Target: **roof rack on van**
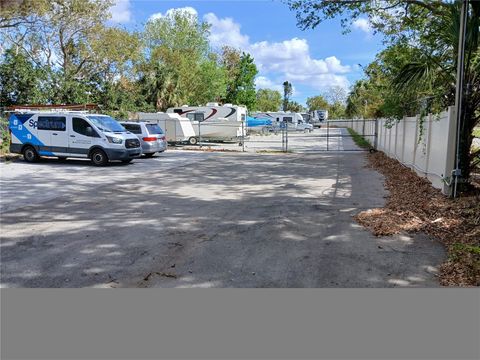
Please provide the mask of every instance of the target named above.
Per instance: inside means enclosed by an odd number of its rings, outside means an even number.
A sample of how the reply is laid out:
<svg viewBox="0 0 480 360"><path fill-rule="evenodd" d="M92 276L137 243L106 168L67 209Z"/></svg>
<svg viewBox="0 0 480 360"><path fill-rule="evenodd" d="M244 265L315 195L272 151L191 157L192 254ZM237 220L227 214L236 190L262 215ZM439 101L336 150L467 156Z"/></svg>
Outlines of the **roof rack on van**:
<svg viewBox="0 0 480 360"><path fill-rule="evenodd" d="M92 110L101 110L97 104L73 104L69 105L59 104L53 104L51 105L13 105L6 108L7 112L66 112L87 113Z"/></svg>
<svg viewBox="0 0 480 360"><path fill-rule="evenodd" d="M54 109L56 108L48 109L35 110L33 109L20 109L16 108L12 110L7 110L7 112L24 113L67 113L86 114L90 112L88 111L69 110L63 109Z"/></svg>

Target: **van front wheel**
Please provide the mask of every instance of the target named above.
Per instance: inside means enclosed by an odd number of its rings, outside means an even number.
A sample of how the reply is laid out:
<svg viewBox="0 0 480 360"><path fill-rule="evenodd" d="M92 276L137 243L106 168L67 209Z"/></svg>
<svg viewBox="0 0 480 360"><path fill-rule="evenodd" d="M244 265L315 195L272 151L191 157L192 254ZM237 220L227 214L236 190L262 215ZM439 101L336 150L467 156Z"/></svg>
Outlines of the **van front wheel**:
<svg viewBox="0 0 480 360"><path fill-rule="evenodd" d="M108 158L104 151L100 149L96 149L92 151L91 155L91 159L94 165L99 166L103 166L107 164L108 162Z"/></svg>
<svg viewBox="0 0 480 360"><path fill-rule="evenodd" d="M190 137L189 140L189 144L191 145L195 145L199 142L198 141L196 137Z"/></svg>
<svg viewBox="0 0 480 360"><path fill-rule="evenodd" d="M36 162L38 161L39 157L39 156L35 149L31 146L28 146L24 148L23 152L24 160L31 163Z"/></svg>

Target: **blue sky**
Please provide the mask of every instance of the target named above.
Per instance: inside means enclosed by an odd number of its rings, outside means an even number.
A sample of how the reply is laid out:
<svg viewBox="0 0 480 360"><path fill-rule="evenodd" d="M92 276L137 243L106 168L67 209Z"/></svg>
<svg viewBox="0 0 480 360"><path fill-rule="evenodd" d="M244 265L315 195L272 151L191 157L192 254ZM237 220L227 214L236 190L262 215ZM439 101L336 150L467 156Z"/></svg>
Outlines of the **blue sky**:
<svg viewBox="0 0 480 360"><path fill-rule="evenodd" d="M212 0L208 1L198 0L178 0L174 1L148 0L118 0L111 10L113 22L132 30L136 29L140 30L151 16L165 16L173 9L181 8L198 16L198 18L211 24L210 44L213 48L220 47L225 44L239 48L252 54L260 71L256 81L257 87L281 90L281 84L286 80L290 81L294 88L293 100L305 104L306 98L320 94L327 94L331 86L340 86L347 89L358 79L362 77L362 71L358 64L366 65L374 59L376 53L382 48L381 37L372 33L367 19L360 19L355 22L350 33L343 35L339 19L328 20L313 30L302 31L296 25L295 13L290 11L287 6L278 0Z"/></svg>

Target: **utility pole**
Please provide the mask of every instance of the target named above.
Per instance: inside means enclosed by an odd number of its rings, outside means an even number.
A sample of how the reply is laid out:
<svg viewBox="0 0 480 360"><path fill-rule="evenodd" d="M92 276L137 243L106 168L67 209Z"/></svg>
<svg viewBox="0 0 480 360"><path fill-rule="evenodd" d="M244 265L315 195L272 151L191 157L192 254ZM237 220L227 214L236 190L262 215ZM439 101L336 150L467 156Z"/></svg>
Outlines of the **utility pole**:
<svg viewBox="0 0 480 360"><path fill-rule="evenodd" d="M457 195L458 180L461 175L460 164L460 138L464 113L463 108L464 78L464 68L465 38L468 15L468 10L469 0L461 0L462 4L460 18L459 40L458 49L457 64L456 85L455 106L457 123L456 124L456 164L453 172L454 180L453 197L455 198Z"/></svg>

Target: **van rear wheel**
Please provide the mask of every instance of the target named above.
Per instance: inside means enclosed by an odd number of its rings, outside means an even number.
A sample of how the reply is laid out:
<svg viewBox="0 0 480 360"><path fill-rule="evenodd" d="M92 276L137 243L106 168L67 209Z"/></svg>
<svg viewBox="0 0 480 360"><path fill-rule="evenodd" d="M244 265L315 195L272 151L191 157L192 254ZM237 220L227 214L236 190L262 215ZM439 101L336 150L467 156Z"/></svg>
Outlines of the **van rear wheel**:
<svg viewBox="0 0 480 360"><path fill-rule="evenodd" d="M190 137L188 141L190 145L196 145L198 142L197 138L195 137Z"/></svg>
<svg viewBox="0 0 480 360"><path fill-rule="evenodd" d="M91 160L95 166L103 166L107 164L108 162L108 158L106 154L103 150L99 149L96 149L91 152Z"/></svg>
<svg viewBox="0 0 480 360"><path fill-rule="evenodd" d="M37 162L39 160L39 156L35 149L31 146L28 146L24 148L23 152L24 160L31 163Z"/></svg>

